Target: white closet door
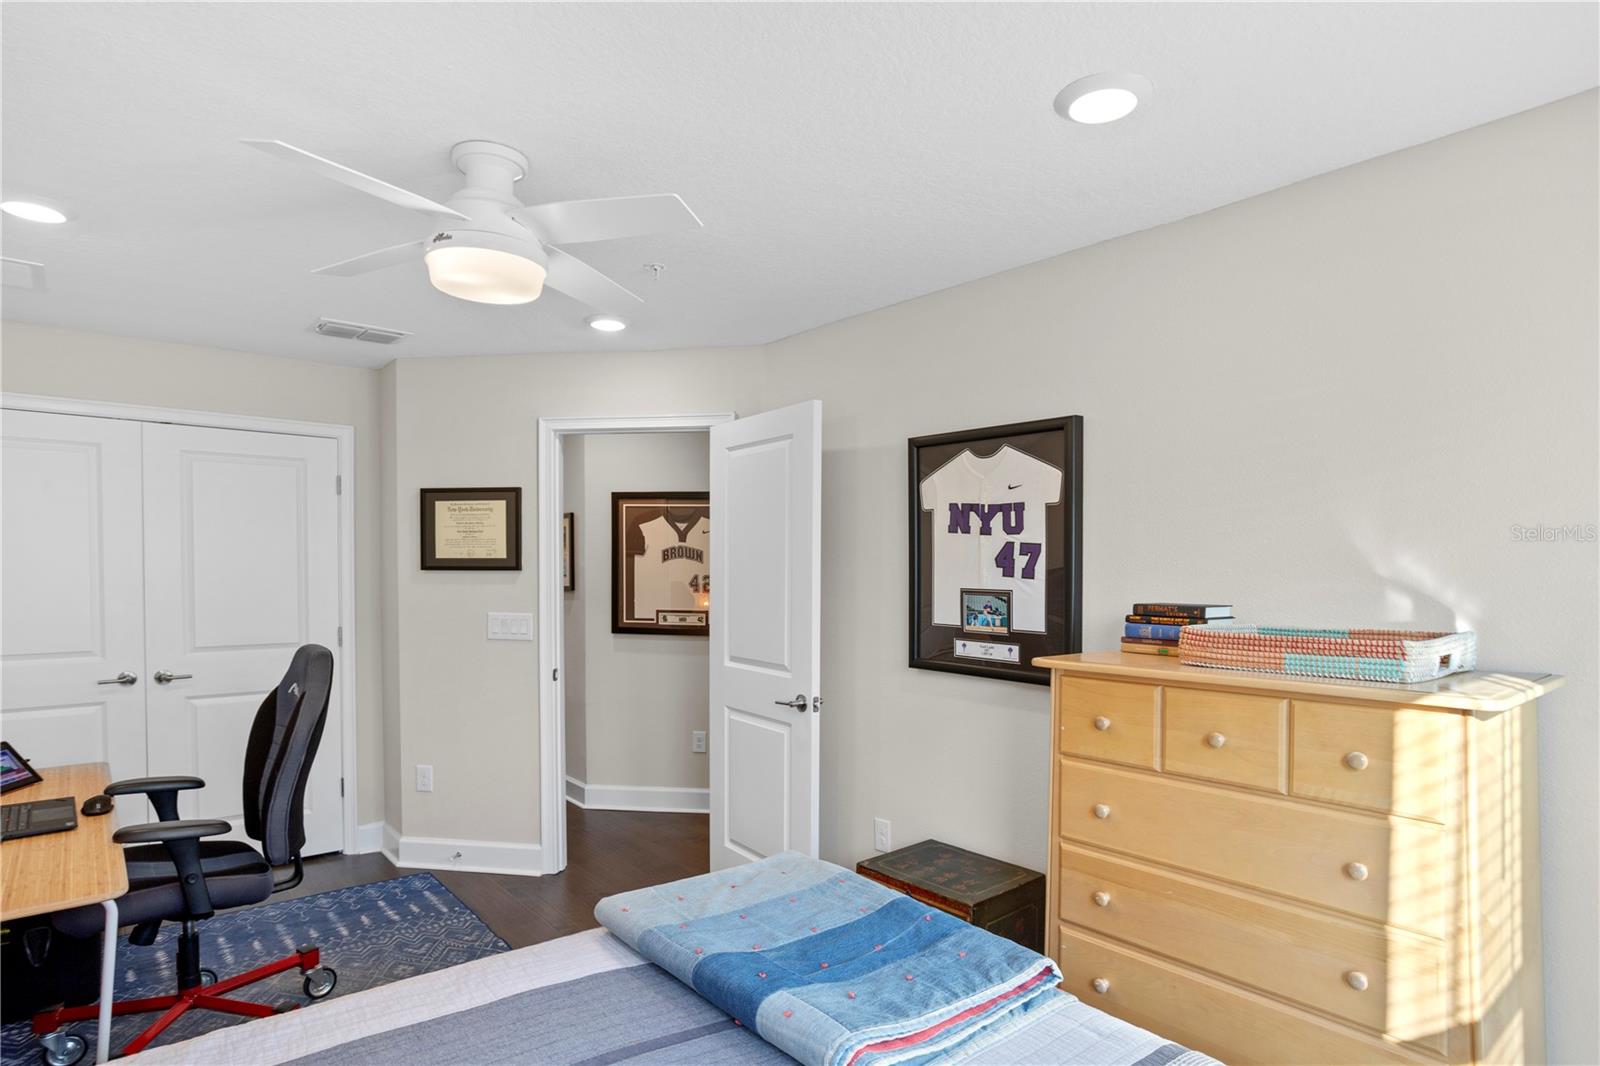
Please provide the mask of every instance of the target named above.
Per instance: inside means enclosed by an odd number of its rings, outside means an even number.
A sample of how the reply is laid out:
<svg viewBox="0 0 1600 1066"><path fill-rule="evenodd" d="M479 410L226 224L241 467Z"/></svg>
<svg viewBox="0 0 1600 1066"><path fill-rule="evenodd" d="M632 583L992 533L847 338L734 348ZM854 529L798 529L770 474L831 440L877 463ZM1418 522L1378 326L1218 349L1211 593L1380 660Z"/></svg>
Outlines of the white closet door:
<svg viewBox="0 0 1600 1066"><path fill-rule="evenodd" d="M207 788L182 794L182 816L226 818L242 831L242 765L250 726L264 694L278 684L297 646L319 643L335 652L336 678L327 721L305 795L306 856L340 850L343 844L341 789L341 708L337 683L339 598L336 442L330 439L157 424L144 426L146 622L148 661L149 768L152 774L192 774L206 780Z"/></svg>
<svg viewBox="0 0 1600 1066"><path fill-rule="evenodd" d="M147 771L142 581L140 424L119 420L7 411L0 422L0 478L5 500L0 512L0 655L4 664L0 687L0 733L36 766L107 761L114 779L141 776ZM119 801L119 821L143 821L143 801Z"/></svg>

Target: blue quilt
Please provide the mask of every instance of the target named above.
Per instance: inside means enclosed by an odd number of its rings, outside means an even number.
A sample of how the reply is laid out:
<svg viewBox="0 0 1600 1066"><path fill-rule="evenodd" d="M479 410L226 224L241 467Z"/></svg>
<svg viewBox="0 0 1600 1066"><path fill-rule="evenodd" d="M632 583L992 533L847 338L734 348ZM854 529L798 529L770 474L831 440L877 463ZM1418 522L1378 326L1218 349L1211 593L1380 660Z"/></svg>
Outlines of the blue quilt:
<svg viewBox="0 0 1600 1066"><path fill-rule="evenodd" d="M1054 987L1061 976L1053 961L837 866L787 852L745 866L609 897L597 904L596 917L613 934L781 1050L809 1066L862 1066L925 1062L979 1046L986 1034L1008 1030L1032 1009L1062 996Z"/></svg>

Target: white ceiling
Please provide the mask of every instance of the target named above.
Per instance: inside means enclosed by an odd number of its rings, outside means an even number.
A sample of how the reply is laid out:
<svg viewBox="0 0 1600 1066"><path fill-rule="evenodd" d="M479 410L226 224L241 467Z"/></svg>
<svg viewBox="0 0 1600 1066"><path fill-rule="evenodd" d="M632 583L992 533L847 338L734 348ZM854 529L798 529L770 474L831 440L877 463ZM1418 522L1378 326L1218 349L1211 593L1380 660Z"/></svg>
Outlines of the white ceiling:
<svg viewBox="0 0 1600 1066"><path fill-rule="evenodd" d="M10 4L3 9L3 195L60 200L77 217L57 228L4 219L4 254L46 263L48 292L3 291L5 318L367 366L397 357L756 344L1200 211L1574 94L1597 84L1596 4L797 5L553 4ZM465 138L499 139L530 154L525 201L678 192L706 222L701 232L576 247L572 250L648 299L628 333L605 337L584 326L585 309L557 293L513 309L463 303L431 290L419 263L356 278L312 277L310 268L423 235L427 221L239 145L239 138L279 138L440 200L458 187L447 149ZM1109 69L1143 73L1156 93L1125 123L1085 128L1058 119L1051 99L1070 79ZM308 331L320 315L416 332L393 348L330 339ZM657 282L642 269L648 261L667 266Z"/></svg>

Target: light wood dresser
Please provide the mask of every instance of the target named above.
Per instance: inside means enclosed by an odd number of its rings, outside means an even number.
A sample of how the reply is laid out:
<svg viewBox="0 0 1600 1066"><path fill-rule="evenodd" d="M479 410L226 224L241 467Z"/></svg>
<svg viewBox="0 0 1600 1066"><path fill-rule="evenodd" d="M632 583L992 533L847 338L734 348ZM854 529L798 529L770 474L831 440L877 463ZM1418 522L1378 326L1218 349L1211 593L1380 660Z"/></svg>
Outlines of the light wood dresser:
<svg viewBox="0 0 1600 1066"><path fill-rule="evenodd" d="M1036 659L1052 671L1053 735L1046 947L1065 972L1064 988L1094 1006L1233 1064L1520 1063L1543 1060L1534 700L1563 683L1553 675L1472 673L1407 687L1190 668L1166 658L1107 652Z"/></svg>

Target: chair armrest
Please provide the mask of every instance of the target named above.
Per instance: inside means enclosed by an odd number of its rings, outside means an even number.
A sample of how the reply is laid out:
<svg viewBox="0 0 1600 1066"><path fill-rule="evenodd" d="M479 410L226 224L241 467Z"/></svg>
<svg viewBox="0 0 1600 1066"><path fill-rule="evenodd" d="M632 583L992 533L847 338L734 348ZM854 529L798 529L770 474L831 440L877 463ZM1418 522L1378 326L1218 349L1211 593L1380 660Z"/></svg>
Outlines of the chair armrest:
<svg viewBox="0 0 1600 1066"><path fill-rule="evenodd" d="M165 820L158 822L120 828L113 835L113 841L119 844L162 843L172 861L176 875L176 883L182 894L188 918L197 919L208 918L214 913L205 876L201 865L199 843L202 837L221 835L231 831L231 824L222 820Z"/></svg>
<svg viewBox="0 0 1600 1066"><path fill-rule="evenodd" d="M206 784L203 780L193 776L158 776L115 781L106 786L104 794L114 796L131 793L142 793L149 797L159 819L164 822L171 822L178 819L176 792L201 788Z"/></svg>
<svg viewBox="0 0 1600 1066"><path fill-rule="evenodd" d="M226 834L232 830L231 824L223 820L173 820L124 827L114 831L113 842L120 844L136 844L188 840Z"/></svg>
<svg viewBox="0 0 1600 1066"><path fill-rule="evenodd" d="M105 794L113 796L128 793L150 793L194 789L204 787L205 782L197 777L185 776L158 776L123 780L110 783L105 789Z"/></svg>

